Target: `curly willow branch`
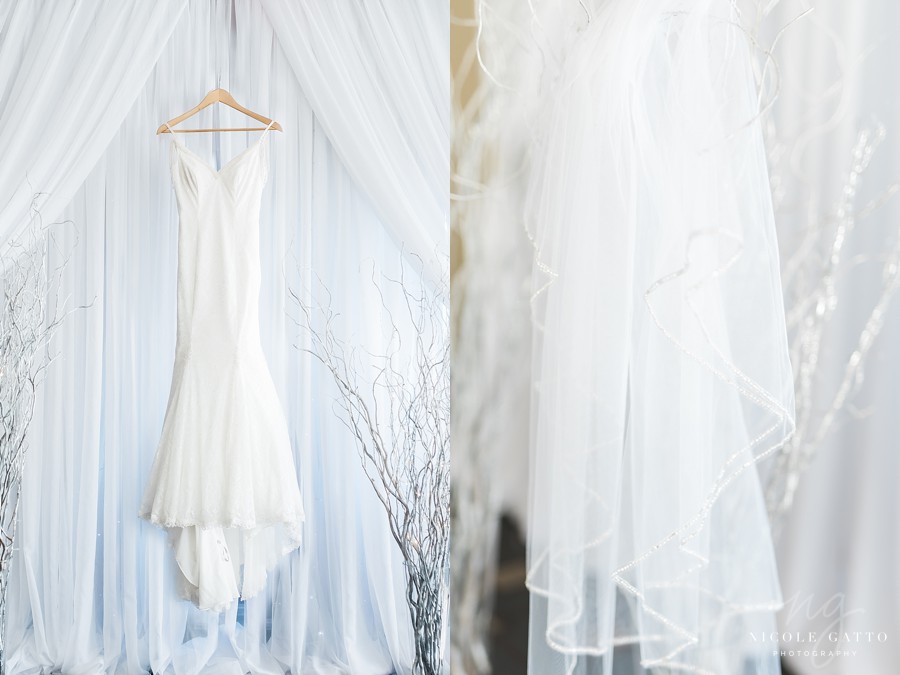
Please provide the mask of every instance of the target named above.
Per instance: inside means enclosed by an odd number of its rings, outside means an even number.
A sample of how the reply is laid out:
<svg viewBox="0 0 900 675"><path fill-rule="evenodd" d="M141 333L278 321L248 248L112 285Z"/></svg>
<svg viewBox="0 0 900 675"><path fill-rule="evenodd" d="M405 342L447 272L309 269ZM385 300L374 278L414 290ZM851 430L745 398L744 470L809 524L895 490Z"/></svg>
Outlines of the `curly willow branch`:
<svg viewBox="0 0 900 675"><path fill-rule="evenodd" d="M441 672L444 625L449 595L450 475L450 353L446 283L429 290L413 291L402 273L399 279L373 279L390 337L383 353L371 353L349 346L336 335L336 315L331 307L331 294L325 289L328 304L311 306L294 290L289 291L300 310L299 325L308 336L308 346L301 348L323 365L333 380L338 392L336 415L354 438L363 470L385 512L390 530L404 561L407 582L406 599L415 642L415 674L436 675ZM390 309L384 293L385 284L400 293L399 317Z"/></svg>
<svg viewBox="0 0 900 675"><path fill-rule="evenodd" d="M6 648L4 637L6 632L8 583L15 547L19 500L28 442L28 430L34 415L37 389L53 358L50 349L50 340L65 318L57 291L62 274L69 259L63 254L62 262L54 266L50 265L51 252L59 251L48 226L42 225L35 198L32 203L30 227L0 254L0 295L2 302L0 309L0 675L6 672Z"/></svg>

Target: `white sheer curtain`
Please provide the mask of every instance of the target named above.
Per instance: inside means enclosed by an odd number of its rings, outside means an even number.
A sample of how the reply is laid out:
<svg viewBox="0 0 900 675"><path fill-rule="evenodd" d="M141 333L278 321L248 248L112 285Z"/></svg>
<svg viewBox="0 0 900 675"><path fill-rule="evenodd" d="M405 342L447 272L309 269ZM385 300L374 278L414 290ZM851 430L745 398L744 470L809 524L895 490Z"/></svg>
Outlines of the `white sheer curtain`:
<svg viewBox="0 0 900 675"><path fill-rule="evenodd" d="M45 220L53 220L70 201L115 134L145 82L187 4L187 0L166 0L151 3L36 0L32 2L5 2L0 5L0 144L4 157L0 170L0 244L5 245L9 239L27 225L32 201L36 199Z"/></svg>
<svg viewBox="0 0 900 675"><path fill-rule="evenodd" d="M532 593L529 672L536 675L658 672L777 673L778 652L763 640L773 632L780 597L773 547L755 463L781 445L793 429L793 394L771 202L749 43L729 0L659 0L651 2L561 2L536 5L533 34L542 57L542 108L536 115L527 218L535 243L532 451L527 583Z"/></svg>
<svg viewBox="0 0 900 675"><path fill-rule="evenodd" d="M394 224L396 240L426 263L428 276L438 280L446 263L442 259L449 234L448 208L450 108L449 99L449 5L445 2L430 1L285 3L278 0L261 0L297 77L325 131L353 177L368 196L384 221Z"/></svg>
<svg viewBox="0 0 900 675"><path fill-rule="evenodd" d="M336 392L323 368L295 347L305 344L287 293L322 284L329 289L343 339L376 353L384 348L385 328L371 274L397 275L402 243L406 250L446 252L445 215L436 204L413 246L406 246L407 220L391 221L375 203L383 184L366 183L348 169L356 146L338 153L335 133L353 133L354 116L374 134L385 119L371 120L362 108L354 108L345 126L325 127L320 110L313 109L263 7L249 0L213 2L191 2L109 146L61 215L69 220L54 228L62 254L72 253L64 284L74 303L91 305L73 314L53 343L60 356L49 372L34 425L21 506L19 544L11 586L8 640L11 672L122 673L345 673L380 675L409 672L414 652L406 607L404 570L380 505L360 469L355 444L332 410ZM167 160L171 138L153 134L160 121L190 107L218 81L241 102L280 121L285 133L271 135L271 169L263 198L261 328L264 348L289 421L307 514L303 548L285 559L269 581L267 593L216 616L204 613L178 598L164 532L137 519L137 508L162 423L174 351L176 210ZM186 135L190 148L218 167L255 139L255 134ZM414 180L426 195L447 189L435 153L416 160L428 164L432 173ZM218 105L203 112L190 126L233 123L245 118ZM412 119L403 134L427 136L441 112L433 109L418 128ZM384 188L397 195L409 188L391 182L406 178L392 173ZM445 93L447 70L431 73ZM339 46L328 58L341 60ZM358 77L377 77L367 68Z"/></svg>

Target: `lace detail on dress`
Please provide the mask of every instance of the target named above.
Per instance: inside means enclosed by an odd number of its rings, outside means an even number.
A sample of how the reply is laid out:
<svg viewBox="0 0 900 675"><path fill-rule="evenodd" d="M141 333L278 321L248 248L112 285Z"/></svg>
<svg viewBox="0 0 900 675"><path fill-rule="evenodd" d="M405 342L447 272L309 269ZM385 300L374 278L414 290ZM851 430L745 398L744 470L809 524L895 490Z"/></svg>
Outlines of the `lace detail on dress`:
<svg viewBox="0 0 900 675"><path fill-rule="evenodd" d="M294 526L298 533L305 516L303 509L287 510L274 516L259 520L252 518L245 518L235 517L224 521L213 517L209 513L204 517L197 518L190 515L178 518L168 518L157 513L144 511L138 513L139 518L146 520L158 526L166 528L177 528L196 527L202 529L212 529L216 528L231 529L252 529L280 524Z"/></svg>

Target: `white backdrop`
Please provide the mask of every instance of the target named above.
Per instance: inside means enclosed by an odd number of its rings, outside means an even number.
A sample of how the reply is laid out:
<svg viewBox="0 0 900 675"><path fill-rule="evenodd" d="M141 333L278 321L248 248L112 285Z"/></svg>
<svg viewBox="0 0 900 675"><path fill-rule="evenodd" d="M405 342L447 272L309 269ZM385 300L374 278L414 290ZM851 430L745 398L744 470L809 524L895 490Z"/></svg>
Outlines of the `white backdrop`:
<svg viewBox="0 0 900 675"><path fill-rule="evenodd" d="M446 191L449 121L446 50L446 7L384 7L381 24L372 24L360 2L343 17L380 30L409 15L410 26L427 25L438 41L414 49L430 49L431 60L405 58L436 82L418 104L424 115L398 123L391 133L407 142L406 153L383 157L395 170L391 175L364 179L379 167L347 153L364 153L390 115L361 122L355 142L334 144L322 121L297 80L296 46L281 48L286 39L307 40L301 26L278 16L278 36L265 10L284 6L247 0L211 2L174 3L161 11L176 28L119 127L101 111L86 122L108 132L112 139L62 212L46 207L63 254L72 254L63 281L73 305L88 305L69 318L52 345L59 356L49 371L33 426L20 512L19 547L12 572L9 628L10 672L125 673L372 673L408 672L414 653L404 597L404 572L382 510L360 470L354 442L332 411L334 392L324 371L294 347L303 342L287 289L301 291L322 281L328 288L346 340L378 352L384 333L371 271L397 272L401 248L427 256L446 252L446 205L432 198ZM270 578L267 593L219 615L204 613L178 598L164 532L138 519L137 509L161 429L174 354L177 214L168 163L170 136L154 134L158 124L191 107L219 83L241 103L280 122L285 132L270 134L270 171L261 214L261 331L264 349L289 421L307 517L302 549L286 558ZM345 70L330 81L347 92L358 82L378 82L369 93L405 91L412 70L383 61L365 73ZM254 133L182 135L189 147L218 168L258 137ZM335 63L348 48L374 49L373 43L353 43L354 31L332 22L325 3L308 10L345 41L330 42ZM427 189L400 219L386 205L405 177ZM244 116L217 105L183 126L243 124ZM333 134L353 133L354 116L349 117ZM391 54L403 53L406 43L397 42ZM404 105L387 93L384 100ZM376 191L390 183L388 195Z"/></svg>
<svg viewBox="0 0 900 675"><path fill-rule="evenodd" d="M796 251L801 228L811 221L833 225L836 205L842 197L859 133L883 125L886 135L858 183L852 211L862 213L867 205L878 205L857 219L854 233L848 236L837 278L838 305L823 342L815 400L818 415L827 409L883 283L882 263L899 250L900 196L895 193L900 175L900 97L893 83L900 52L896 34L900 21L900 6L890 0L850 3L833 0L783 0L768 21L769 36L810 7L812 11L785 30L775 52L782 79L780 95L772 110L778 147L772 175L777 189L786 194L775 215L785 258ZM898 374L900 370L900 299L896 297L884 316L885 326L873 345L861 384L800 482L794 504L778 540L779 568L785 607L779 615L782 633L817 634L817 641L801 645L785 643L782 647L795 652L786 658L793 672L803 675L895 674L900 666L900 554L897 521L900 512L898 436L900 432ZM829 633L854 633L884 632L888 640L833 643ZM847 656L828 656L836 647Z"/></svg>

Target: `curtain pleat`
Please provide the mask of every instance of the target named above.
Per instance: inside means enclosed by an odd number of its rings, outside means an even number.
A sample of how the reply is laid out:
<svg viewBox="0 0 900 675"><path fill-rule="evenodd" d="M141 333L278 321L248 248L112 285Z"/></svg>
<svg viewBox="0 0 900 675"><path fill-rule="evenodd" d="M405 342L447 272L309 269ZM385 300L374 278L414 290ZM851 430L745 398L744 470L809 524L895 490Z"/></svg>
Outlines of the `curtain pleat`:
<svg viewBox="0 0 900 675"><path fill-rule="evenodd" d="M11 238L28 227L31 204L36 201L45 220L53 220L71 200L112 139L146 81L187 4L187 0L167 0L151 3L129 2L96 3L83 0L5 3L0 46L0 146L4 151L4 161L0 167L0 246L5 247Z"/></svg>
<svg viewBox="0 0 900 675"><path fill-rule="evenodd" d="M449 249L449 227L448 208L450 113L449 98L449 4L431 1L422 3L409 2L287 3L276 0L261 0L287 57L315 113L348 170L405 251L421 258L432 281L440 279Z"/></svg>

